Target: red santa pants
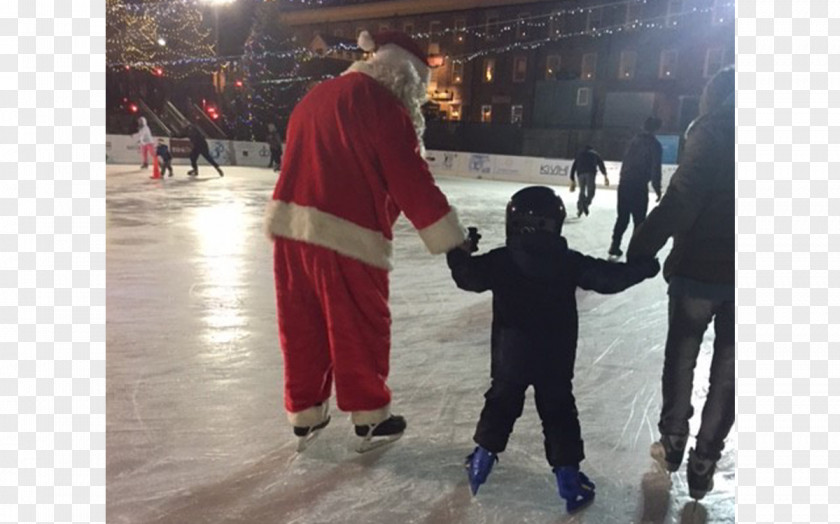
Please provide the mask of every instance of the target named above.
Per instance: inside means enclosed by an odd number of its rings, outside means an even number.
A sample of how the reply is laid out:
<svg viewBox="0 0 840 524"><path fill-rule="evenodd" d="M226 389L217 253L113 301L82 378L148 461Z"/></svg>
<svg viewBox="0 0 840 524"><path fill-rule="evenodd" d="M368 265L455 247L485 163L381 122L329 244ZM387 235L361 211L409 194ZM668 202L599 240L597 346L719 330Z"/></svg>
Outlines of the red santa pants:
<svg viewBox="0 0 840 524"><path fill-rule="evenodd" d="M353 412L354 423L374 423L385 419L392 394L386 384L389 370L390 334L391 319L388 304L388 275L386 270L376 268L322 247L275 236L274 265L280 341L284 360L284 379L285 407L294 425L309 425L295 423L295 414L328 400L334 378L338 409Z"/></svg>

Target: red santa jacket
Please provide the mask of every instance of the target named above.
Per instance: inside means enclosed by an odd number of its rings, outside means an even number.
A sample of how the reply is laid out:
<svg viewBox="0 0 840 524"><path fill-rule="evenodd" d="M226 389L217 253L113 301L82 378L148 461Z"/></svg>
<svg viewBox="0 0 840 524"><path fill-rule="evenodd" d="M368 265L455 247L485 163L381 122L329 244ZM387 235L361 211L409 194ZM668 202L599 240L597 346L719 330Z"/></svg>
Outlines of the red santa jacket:
<svg viewBox="0 0 840 524"><path fill-rule="evenodd" d="M446 252L464 242L465 233L454 210L435 183L426 163L420 153L419 142L406 107L386 87L365 73L351 72L316 86L297 105L290 117L281 171L267 215L267 229L270 234L319 245L382 269L391 269L392 226L402 211L418 231L428 250L434 254Z"/></svg>

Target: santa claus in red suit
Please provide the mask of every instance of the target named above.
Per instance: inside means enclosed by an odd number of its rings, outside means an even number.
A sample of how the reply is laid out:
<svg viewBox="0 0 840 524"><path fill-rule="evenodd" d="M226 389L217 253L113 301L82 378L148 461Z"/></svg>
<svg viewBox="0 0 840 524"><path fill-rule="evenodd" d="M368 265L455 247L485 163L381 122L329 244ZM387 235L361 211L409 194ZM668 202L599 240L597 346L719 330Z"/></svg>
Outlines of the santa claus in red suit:
<svg viewBox="0 0 840 524"><path fill-rule="evenodd" d="M298 437L309 438L329 422L328 403L334 382L338 409L349 412L357 434L367 442L379 437L397 438L405 430L405 419L391 414L391 393L388 387L391 318L388 301L393 233L392 226L402 212L413 225L431 254L441 254L463 244L467 236L454 210L436 184L421 153L424 124L421 106L425 101L430 71L425 52L403 32L383 32L373 35L363 32L358 41L361 49L372 52L368 60L355 62L340 76L317 85L296 106L289 121L281 171L267 215L267 228L274 242L274 265L280 342L284 359L285 409Z"/></svg>

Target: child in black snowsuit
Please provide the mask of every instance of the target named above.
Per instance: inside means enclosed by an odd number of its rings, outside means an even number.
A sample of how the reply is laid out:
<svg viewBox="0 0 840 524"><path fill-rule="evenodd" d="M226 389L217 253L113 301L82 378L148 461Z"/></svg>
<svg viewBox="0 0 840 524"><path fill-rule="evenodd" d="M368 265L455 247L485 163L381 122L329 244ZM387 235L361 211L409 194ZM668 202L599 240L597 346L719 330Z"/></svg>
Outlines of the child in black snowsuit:
<svg viewBox="0 0 840 524"><path fill-rule="evenodd" d="M168 147L163 139L158 139L158 145L156 149L156 154L161 160L161 164L160 168L162 177L168 169L169 173L169 177L173 177L173 169L171 163L172 159L172 155Z"/></svg>
<svg viewBox="0 0 840 524"><path fill-rule="evenodd" d="M469 252L476 251L479 235L471 228L469 242L447 253L447 261L458 288L478 292L493 290L491 383L474 437L477 446L466 462L473 495L486 480L499 453L504 451L515 422L522 413L526 388L534 386L536 406L543 425L546 458L557 478L559 495L566 500L569 513L594 499L594 485L578 468L584 457L583 444L572 385L578 335L578 317L575 294L577 288L604 293L616 293L655 275L660 267L654 258L624 264L593 258L569 249L561 231L566 212L561 199L550 187L530 186L514 194L506 209L506 245L479 256L472 257Z"/></svg>

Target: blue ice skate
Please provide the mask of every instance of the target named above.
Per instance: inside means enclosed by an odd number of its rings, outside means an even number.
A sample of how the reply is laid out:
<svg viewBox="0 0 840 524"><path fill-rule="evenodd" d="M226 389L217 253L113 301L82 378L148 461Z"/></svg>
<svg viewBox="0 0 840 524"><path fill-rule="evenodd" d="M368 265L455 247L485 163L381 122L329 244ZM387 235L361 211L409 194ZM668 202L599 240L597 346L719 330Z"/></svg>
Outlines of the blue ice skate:
<svg viewBox="0 0 840 524"><path fill-rule="evenodd" d="M471 454L466 458L465 467L468 473L471 490L473 495L476 495L479 488L487 479L495 462L498 462L498 455L487 450L481 446L477 446Z"/></svg>
<svg viewBox="0 0 840 524"><path fill-rule="evenodd" d="M559 495L566 500L566 506L567 512L572 513L582 508L591 503L595 496L595 485L586 475L579 471L579 467L569 466L555 468L554 471L557 479Z"/></svg>

